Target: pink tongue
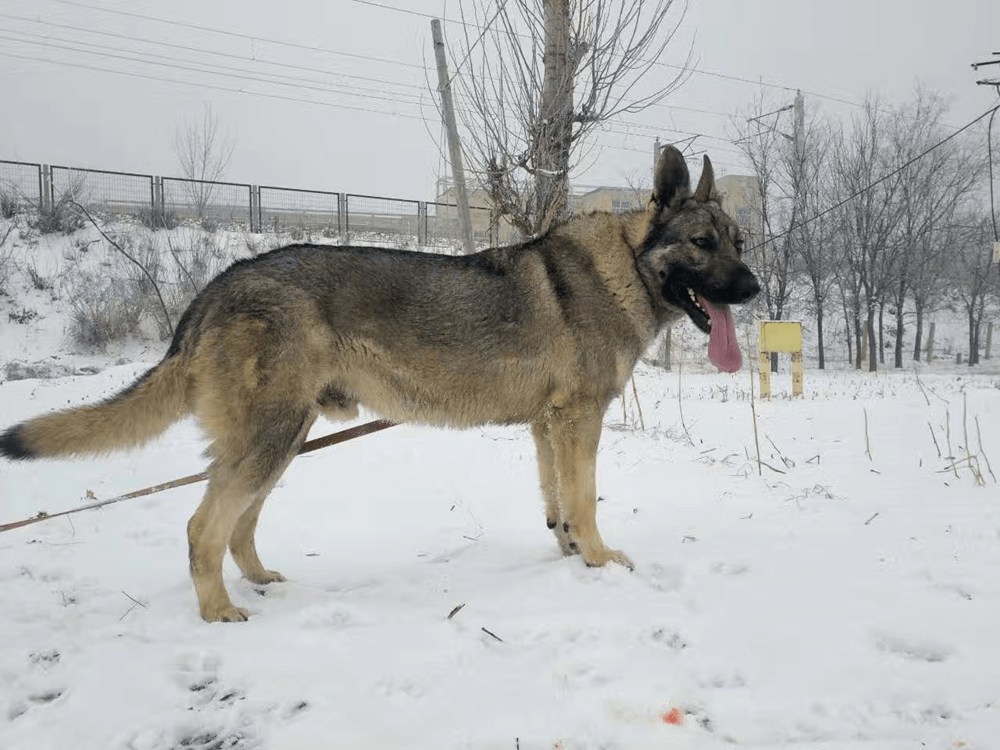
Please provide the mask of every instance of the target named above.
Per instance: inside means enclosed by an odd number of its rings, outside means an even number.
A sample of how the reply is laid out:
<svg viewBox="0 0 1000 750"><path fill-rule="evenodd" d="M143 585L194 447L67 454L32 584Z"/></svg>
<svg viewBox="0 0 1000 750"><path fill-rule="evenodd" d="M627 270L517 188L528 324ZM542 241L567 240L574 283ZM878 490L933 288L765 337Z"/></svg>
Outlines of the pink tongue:
<svg viewBox="0 0 1000 750"><path fill-rule="evenodd" d="M737 341L734 321L728 305L714 306L699 296L699 300L707 311L712 323L710 335L708 354L710 360L719 370L730 373L738 371L742 364L742 355Z"/></svg>

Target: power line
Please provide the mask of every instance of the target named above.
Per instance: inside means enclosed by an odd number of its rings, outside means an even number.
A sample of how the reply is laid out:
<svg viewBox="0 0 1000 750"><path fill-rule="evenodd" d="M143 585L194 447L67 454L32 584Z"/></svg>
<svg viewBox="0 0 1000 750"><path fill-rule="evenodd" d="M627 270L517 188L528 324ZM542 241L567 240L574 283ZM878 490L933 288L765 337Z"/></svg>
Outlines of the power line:
<svg viewBox="0 0 1000 750"><path fill-rule="evenodd" d="M299 49L426 70L424 66L390 59L343 52L322 47L297 43L204 26L187 22L170 20L148 15L97 6L73 0L52 0L56 3L171 25L253 41L259 41ZM662 62L658 60L642 60L642 62L711 77L791 92L799 90L808 95L862 109L864 104L839 97L787 85L752 79L692 67ZM359 4L421 17L434 18L432 15L369 0L351 0ZM447 19L453 23L461 23L451 19ZM472 24L475 28L485 28Z"/></svg>
<svg viewBox="0 0 1000 750"><path fill-rule="evenodd" d="M152 80L230 93L246 95L348 110L372 113L380 115L424 121L424 117L397 112L375 109L295 97L271 93L231 88L210 84L193 82L88 65L80 63L72 63L41 57L37 57L0 51L0 56L88 70L148 80Z"/></svg>
<svg viewBox="0 0 1000 750"><path fill-rule="evenodd" d="M291 42L210 27L182 21L177 21L144 14L107 8L73 0L52 0L57 3L107 13L233 37L251 41L260 41L276 45L370 61L396 65L417 69L427 72L425 66L385 58L347 53L322 47ZM690 72L713 77L788 91L795 91L793 87L721 73L667 63L656 60L646 62L668 68ZM433 18L433 15L370 0L351 0L359 4L420 17ZM681 111L688 111L716 116L728 117L728 114L716 111L670 105L661 102L651 105ZM857 107L863 107L864 105L837 97L805 90L809 95ZM483 29L480 40L505 7L503 0L492 20L485 26L469 24L475 28ZM296 66L286 63L262 61L269 64L313 70L305 66ZM152 43L187 49L192 52L199 49L148 40ZM731 139L701 134L705 137L714 139L722 142L731 143ZM86 29L79 29L87 33L108 34L110 33ZM210 50L200 50L207 54L225 54ZM459 67L469 58L468 53ZM238 59L247 59L232 55ZM392 85L404 85L388 82ZM687 131L689 135L695 133Z"/></svg>
<svg viewBox="0 0 1000 750"><path fill-rule="evenodd" d="M413 68L425 70L425 66L390 59L344 52L327 48L286 41L204 26L187 22L165 19L149 15L92 5L74 0L52 0L56 3L73 6L106 13L118 15L205 32L218 34L251 41L258 41L276 45L309 51Z"/></svg>
<svg viewBox="0 0 1000 750"><path fill-rule="evenodd" d="M761 77L756 80L698 68L662 62L658 60L638 60L637 62L656 65L695 74L791 92L801 90L804 94L858 108L863 108L865 104L840 97L808 90L799 87L764 81ZM427 17L431 16L412 10L370 0L351 0L355 3L406 14ZM485 27L459 20L440 17L450 23L467 25L484 30L489 26ZM528 36L522 33L518 36Z"/></svg>
<svg viewBox="0 0 1000 750"><path fill-rule="evenodd" d="M308 66L241 55L200 47L167 42L131 35L117 33L45 20L0 13L0 17L27 23L69 30L100 36L163 47L247 62L341 77L393 86L413 88L415 84L398 82L383 78L377 78L315 68L314 66Z"/></svg>
<svg viewBox="0 0 1000 750"><path fill-rule="evenodd" d="M793 225L784 232L769 238L751 248L753 250L788 235L794 230L813 222L850 202L906 169L938 148L947 143L988 116L993 116L1000 109L1000 105L990 109L908 161L901 166L862 188L836 204L805 220Z"/></svg>
<svg viewBox="0 0 1000 750"><path fill-rule="evenodd" d="M343 87L311 79L264 72L258 73L241 68L191 61L187 64L175 62L161 62L151 58L174 59L152 53L124 50L125 54L95 51L97 49L114 50L118 49L89 42L93 49L77 46L81 43L52 36L37 35L19 31L20 36L32 36L46 41L40 42L0 34L0 39L28 45L42 46L48 49L58 49L88 55L116 59L148 65L255 82L334 94L404 103L419 103L419 95L389 92L359 87L353 88L360 93L354 93L350 87ZM272 79L284 78L294 82L290 83L280 80L271 80L259 76L268 76ZM416 101L407 102L399 97L408 97Z"/></svg>

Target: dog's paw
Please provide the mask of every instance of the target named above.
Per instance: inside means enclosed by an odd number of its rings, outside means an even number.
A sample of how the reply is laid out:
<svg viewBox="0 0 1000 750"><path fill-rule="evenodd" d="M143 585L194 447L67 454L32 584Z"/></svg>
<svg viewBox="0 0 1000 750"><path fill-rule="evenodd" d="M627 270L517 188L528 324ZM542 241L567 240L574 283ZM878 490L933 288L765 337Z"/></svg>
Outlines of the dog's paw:
<svg viewBox="0 0 1000 750"><path fill-rule="evenodd" d="M278 582L285 582L287 579L280 573L276 571L262 569L260 572L244 576L251 582L257 584L268 584Z"/></svg>
<svg viewBox="0 0 1000 750"><path fill-rule="evenodd" d="M562 552L564 556L570 556L580 554L580 549L569 533L569 525L563 522L556 520L547 520L547 525L549 529L553 531Z"/></svg>
<svg viewBox="0 0 1000 750"><path fill-rule="evenodd" d="M635 569L633 561L624 553L620 550L616 550L603 547L596 550L592 550L583 556L588 567L602 567L609 562L616 563L625 567L631 571Z"/></svg>
<svg viewBox="0 0 1000 750"><path fill-rule="evenodd" d="M246 622L249 618L249 613L247 609L230 604L229 605L210 610L202 610L202 617L207 622Z"/></svg>

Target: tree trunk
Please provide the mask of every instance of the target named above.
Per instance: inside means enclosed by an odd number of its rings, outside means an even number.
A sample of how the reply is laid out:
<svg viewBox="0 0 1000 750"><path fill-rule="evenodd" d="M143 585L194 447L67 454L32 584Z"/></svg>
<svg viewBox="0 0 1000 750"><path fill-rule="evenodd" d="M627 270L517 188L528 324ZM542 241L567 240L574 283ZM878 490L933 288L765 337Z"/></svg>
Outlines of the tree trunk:
<svg viewBox="0 0 1000 750"><path fill-rule="evenodd" d="M923 306L918 302L915 303L916 313L916 328L913 360L919 362L921 359L921 351L923 331Z"/></svg>
<svg viewBox="0 0 1000 750"><path fill-rule="evenodd" d="M822 370L825 369L825 359L823 333L823 310L821 305L817 305L817 332L818 354L818 369Z"/></svg>
<svg viewBox="0 0 1000 750"><path fill-rule="evenodd" d="M974 310L970 309L968 314L969 322L969 347L968 366L972 367L975 363L975 358L978 347L976 337L976 323Z"/></svg>
<svg viewBox="0 0 1000 750"><path fill-rule="evenodd" d="M894 367L900 370L903 366L903 343L904 329L903 308L903 304L898 304L896 314L896 335L894 351Z"/></svg>
<svg viewBox="0 0 1000 750"><path fill-rule="evenodd" d="M851 323L846 300L842 293L841 298L843 308L846 338L848 353L847 364L852 364L854 360L853 356Z"/></svg>
<svg viewBox="0 0 1000 750"><path fill-rule="evenodd" d="M868 335L868 345L869 367L869 372L876 372L878 368L878 343L875 333L875 307L869 308L866 324Z"/></svg>
<svg viewBox="0 0 1000 750"><path fill-rule="evenodd" d="M884 340L884 302L880 302L878 316L878 356L880 365L885 365L884 353L885 349Z"/></svg>
<svg viewBox="0 0 1000 750"><path fill-rule="evenodd" d="M861 370L864 359L864 354L862 346L862 340L863 336L862 331L862 325L859 311L856 311L854 319L856 360L854 369Z"/></svg>
<svg viewBox="0 0 1000 750"><path fill-rule="evenodd" d="M537 170L535 176L537 210L535 231L540 233L568 214L568 175L571 139L574 71L570 58L570 32L571 24L569 0L544 0L544 70L540 105L538 129L535 145Z"/></svg>

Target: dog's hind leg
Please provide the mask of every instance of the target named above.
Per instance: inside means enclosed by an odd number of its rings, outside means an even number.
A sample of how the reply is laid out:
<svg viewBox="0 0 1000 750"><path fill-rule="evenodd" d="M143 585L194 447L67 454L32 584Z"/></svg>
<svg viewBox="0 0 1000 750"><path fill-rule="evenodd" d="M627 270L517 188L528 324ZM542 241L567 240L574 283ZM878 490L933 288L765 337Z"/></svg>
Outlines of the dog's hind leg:
<svg viewBox="0 0 1000 750"><path fill-rule="evenodd" d="M598 530L596 519L596 457L602 425L602 410L581 405L562 408L554 411L549 426L558 480L558 494L564 530L571 550L579 552L589 566L602 566L610 560L633 569L633 563L623 552L606 547Z"/></svg>
<svg viewBox="0 0 1000 750"><path fill-rule="evenodd" d="M280 574L264 569L256 553L253 536L264 499L296 453L313 421L309 409L296 410L290 404L257 407L249 420L259 426L240 447L221 445L212 449L218 455L209 470L209 486L204 499L188 523L191 576L197 593L202 617L207 621L242 621L247 619L248 611L232 604L222 580L222 563L227 545L232 549L234 558L246 577L255 582L267 582L281 579Z"/></svg>
<svg viewBox="0 0 1000 750"><path fill-rule="evenodd" d="M547 422L537 422L532 424L532 435L535 441L541 489L545 505L545 514L547 527L552 530L564 555L579 554L579 549L570 540L564 528L563 517L559 506L558 483L555 462L555 455Z"/></svg>

